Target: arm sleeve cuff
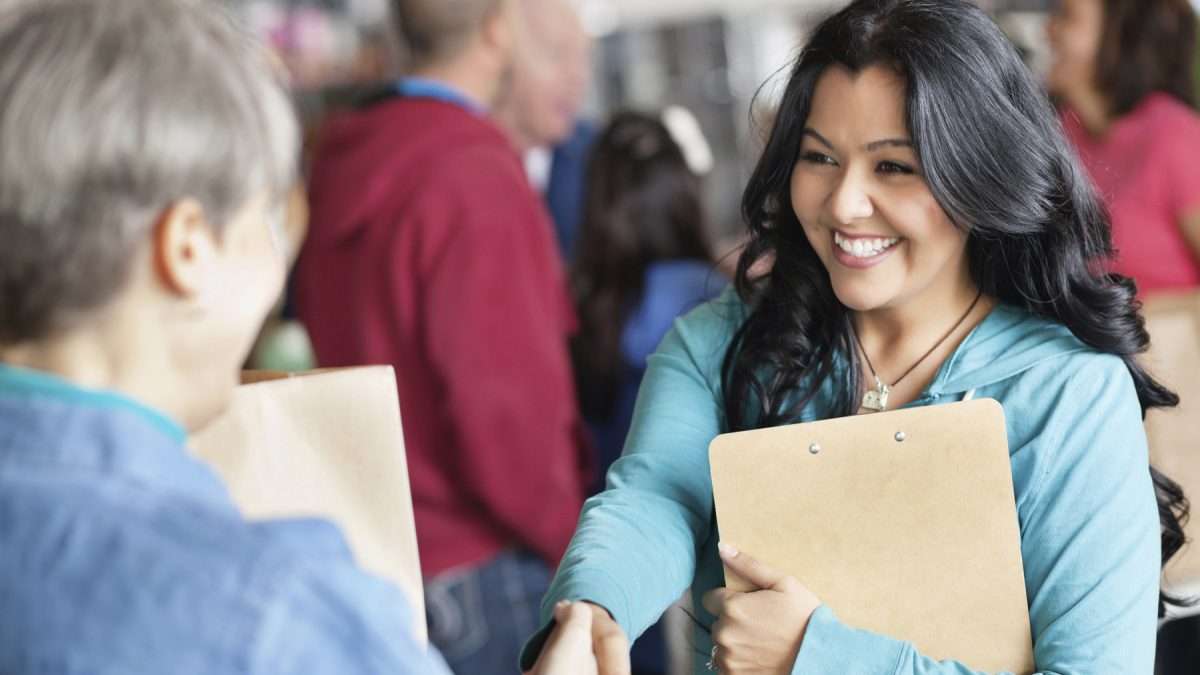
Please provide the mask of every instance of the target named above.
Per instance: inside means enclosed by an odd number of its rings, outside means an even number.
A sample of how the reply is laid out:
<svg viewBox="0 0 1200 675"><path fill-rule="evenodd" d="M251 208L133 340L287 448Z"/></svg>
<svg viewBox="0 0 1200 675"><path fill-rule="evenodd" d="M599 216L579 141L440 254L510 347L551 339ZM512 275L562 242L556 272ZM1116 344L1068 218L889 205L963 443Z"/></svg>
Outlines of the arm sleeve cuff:
<svg viewBox="0 0 1200 675"><path fill-rule="evenodd" d="M893 675L909 645L905 643L868 632L852 628L841 622L829 607L822 605L811 617L792 671L792 675L815 675L827 673L839 673L843 675Z"/></svg>

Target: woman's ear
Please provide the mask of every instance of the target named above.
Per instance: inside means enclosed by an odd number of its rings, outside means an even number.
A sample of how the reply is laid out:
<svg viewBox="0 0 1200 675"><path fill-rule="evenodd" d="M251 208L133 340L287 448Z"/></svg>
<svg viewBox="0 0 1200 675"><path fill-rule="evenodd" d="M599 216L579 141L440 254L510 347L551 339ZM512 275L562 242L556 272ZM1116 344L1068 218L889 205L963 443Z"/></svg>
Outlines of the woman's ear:
<svg viewBox="0 0 1200 675"><path fill-rule="evenodd" d="M152 257L157 278L167 291L183 298L195 298L209 283L209 278L214 272L217 255L216 235L206 217L203 207L193 199L185 199L171 205L160 214L154 226L152 241Z"/></svg>

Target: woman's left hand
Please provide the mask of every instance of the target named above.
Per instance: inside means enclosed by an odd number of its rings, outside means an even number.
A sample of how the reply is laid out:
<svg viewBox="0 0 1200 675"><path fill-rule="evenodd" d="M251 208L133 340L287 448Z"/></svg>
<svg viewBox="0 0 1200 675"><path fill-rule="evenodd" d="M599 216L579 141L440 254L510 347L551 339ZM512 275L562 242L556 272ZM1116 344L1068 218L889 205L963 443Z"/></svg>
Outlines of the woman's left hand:
<svg viewBox="0 0 1200 675"><path fill-rule="evenodd" d="M713 663L724 675L787 675L791 672L811 616L821 604L814 594L793 577L777 572L761 562L725 544L719 544L721 557L728 569L755 586L757 590L749 592L738 592L723 588L714 589L703 596L703 606L718 619L712 629L712 639L716 648Z"/></svg>

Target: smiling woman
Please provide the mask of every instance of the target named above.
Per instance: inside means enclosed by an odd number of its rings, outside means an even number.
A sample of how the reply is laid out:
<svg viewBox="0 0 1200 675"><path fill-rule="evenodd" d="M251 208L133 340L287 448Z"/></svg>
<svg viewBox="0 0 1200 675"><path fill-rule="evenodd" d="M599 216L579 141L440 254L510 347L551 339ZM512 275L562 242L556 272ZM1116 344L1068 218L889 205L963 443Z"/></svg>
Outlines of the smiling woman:
<svg viewBox="0 0 1200 675"><path fill-rule="evenodd" d="M934 405L973 396L998 400L1004 406L1038 672L1151 673L1157 615L1170 600L1159 593L1160 564L1182 544L1178 516L1186 510L1178 486L1149 467L1141 416L1146 408L1176 405L1177 396L1150 377L1136 361L1148 343L1130 280L1102 272L1112 253L1108 216L1065 142L1054 110L1008 41L982 10L966 0L857 0L819 26L792 71L772 132L742 199L751 239L739 264L735 290L681 320L650 361L624 455L608 475L609 490L590 501L545 602L576 598L593 603L595 647L603 672L621 673L621 640L640 634L689 583L699 606L696 646L721 673L892 673L897 675L974 673L969 664L929 659L910 644L847 626L797 579L781 576L719 541L706 448L717 434L899 407ZM722 567L754 569L760 590L748 594L722 590ZM776 262L765 277L751 271L768 257Z"/></svg>
<svg viewBox="0 0 1200 675"><path fill-rule="evenodd" d="M933 196L921 175L919 157L910 139L905 120L905 84L903 78L891 68L873 65L857 73L843 66L833 66L818 82L790 185L792 201L807 240L820 259L840 300L853 310L897 306L920 296L953 313L970 303L969 272L963 251L967 233L954 225Z"/></svg>

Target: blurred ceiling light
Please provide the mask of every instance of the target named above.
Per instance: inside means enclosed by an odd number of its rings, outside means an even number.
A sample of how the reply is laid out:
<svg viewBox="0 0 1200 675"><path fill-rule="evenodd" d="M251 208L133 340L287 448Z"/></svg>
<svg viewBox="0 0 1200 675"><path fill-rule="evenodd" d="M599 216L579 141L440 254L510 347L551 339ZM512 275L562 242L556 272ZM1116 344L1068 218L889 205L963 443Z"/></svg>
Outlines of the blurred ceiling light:
<svg viewBox="0 0 1200 675"><path fill-rule="evenodd" d="M382 23L388 20L389 9L387 0L347 0L346 5L347 13L354 23L365 26Z"/></svg>
<svg viewBox="0 0 1200 675"><path fill-rule="evenodd" d="M617 30L620 24L620 13L613 0L581 0L577 3L581 20L587 33L594 38L600 38Z"/></svg>
<svg viewBox="0 0 1200 675"><path fill-rule="evenodd" d="M691 111L681 106L673 105L665 108L661 115L661 121L681 149L686 162L693 173L703 176L709 173L715 165L714 155L697 119Z"/></svg>

